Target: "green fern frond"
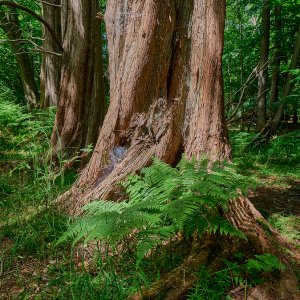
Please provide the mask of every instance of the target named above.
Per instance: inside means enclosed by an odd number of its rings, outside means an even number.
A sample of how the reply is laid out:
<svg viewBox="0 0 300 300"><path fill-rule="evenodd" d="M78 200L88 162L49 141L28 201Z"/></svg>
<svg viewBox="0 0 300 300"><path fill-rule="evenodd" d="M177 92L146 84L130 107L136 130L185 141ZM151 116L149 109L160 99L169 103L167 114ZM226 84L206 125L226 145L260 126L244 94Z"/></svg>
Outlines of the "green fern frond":
<svg viewBox="0 0 300 300"><path fill-rule="evenodd" d="M61 238L59 242L69 239L73 239L73 244L79 241L104 240L113 245L119 242L132 233L137 231L137 250L138 260L163 241L170 238L179 231L190 237L196 230L200 234L206 230L223 235L232 235L241 238L246 238L243 234L220 216L220 208L226 209L228 200L236 197L239 193L238 188L246 179L236 172L234 168L226 164L216 163L208 172L208 159L200 161L182 159L176 168L175 168L154 158L152 166L143 169L140 175L130 175L125 182L121 183L129 199L121 203L109 201L97 201L87 205L84 208L85 215L77 220Z"/></svg>
<svg viewBox="0 0 300 300"><path fill-rule="evenodd" d="M216 217L209 219L210 224L208 229L209 231L210 232L215 234L218 232L222 235L228 235L237 237L243 239L247 240L246 236L238 229L233 226L224 218L220 216L216 216Z"/></svg>
<svg viewBox="0 0 300 300"><path fill-rule="evenodd" d="M277 257L271 254L263 254L261 255L255 255L256 259L249 259L245 265L246 269L250 272L267 272L265 273L271 272L275 270L283 270L285 269L285 265L281 263Z"/></svg>

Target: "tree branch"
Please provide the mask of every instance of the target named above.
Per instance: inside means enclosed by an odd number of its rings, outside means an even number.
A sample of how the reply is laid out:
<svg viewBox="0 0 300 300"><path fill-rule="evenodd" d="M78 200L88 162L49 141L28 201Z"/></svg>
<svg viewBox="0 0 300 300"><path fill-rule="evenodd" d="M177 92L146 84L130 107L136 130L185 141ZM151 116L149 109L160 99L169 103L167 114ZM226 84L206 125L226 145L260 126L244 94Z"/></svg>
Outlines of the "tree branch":
<svg viewBox="0 0 300 300"><path fill-rule="evenodd" d="M0 45L2 41L3 42L11 42L15 43L22 42L27 42L33 45L36 49L32 49L31 47L31 51L36 51L51 55L57 56L61 57L63 55L60 53L56 53L56 52L45 49L37 44L31 39L0 39ZM15 54L18 54L29 53L31 52L23 51L21 52Z"/></svg>
<svg viewBox="0 0 300 300"><path fill-rule="evenodd" d="M20 9L30 14L31 15L43 24L48 30L58 46L61 50L62 52L63 50L63 48L61 44L55 34L52 28L47 21L46 21L39 15L32 10L28 8L25 6L19 4L12 1L3 1L1 0L0 2L0 6L4 5Z"/></svg>
<svg viewBox="0 0 300 300"><path fill-rule="evenodd" d="M233 118L234 118L243 102L243 97L249 82L252 80L252 79L254 75L254 79L257 76L258 66L256 66L251 73L246 81L243 85L238 103L235 109L231 115L228 119L227 123L231 122Z"/></svg>
<svg viewBox="0 0 300 300"><path fill-rule="evenodd" d="M258 74L261 70L265 70L268 66L269 62L271 59L269 59L260 69L258 65L253 69L253 70L249 76L246 81L242 86L235 94L235 95L240 92L241 92L238 103L236 106L236 107L231 115L227 120L227 123L232 123L232 121L237 113L239 109L243 103L243 100L244 94L249 84L251 83L257 78ZM227 102L226 106L227 105L230 103L231 99Z"/></svg>
<svg viewBox="0 0 300 300"><path fill-rule="evenodd" d="M37 2L50 6L58 8L61 8L61 5L49 3L49 2L41 0L36 0Z"/></svg>

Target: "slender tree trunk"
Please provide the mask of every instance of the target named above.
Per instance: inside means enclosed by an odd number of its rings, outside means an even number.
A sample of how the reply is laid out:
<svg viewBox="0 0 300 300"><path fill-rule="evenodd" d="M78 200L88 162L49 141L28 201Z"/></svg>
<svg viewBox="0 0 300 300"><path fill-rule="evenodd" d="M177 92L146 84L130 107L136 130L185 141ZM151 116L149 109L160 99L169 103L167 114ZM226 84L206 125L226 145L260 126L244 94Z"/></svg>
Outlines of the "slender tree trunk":
<svg viewBox="0 0 300 300"><path fill-rule="evenodd" d="M293 74L290 72L288 72L283 91L282 98L270 126L270 133L273 134L275 133L282 119L286 105L287 105L287 98L290 93L291 90L293 85L292 81L293 79ZM291 62L289 69L290 70L296 69L298 61L300 53L300 25L298 31Z"/></svg>
<svg viewBox="0 0 300 300"><path fill-rule="evenodd" d="M60 85L61 65L61 51L57 43L53 38L49 31L45 28L43 28L43 48L48 52L42 54L42 61L40 77L41 97L41 106L45 108L51 106L56 106L58 102ZM55 35L61 44L61 7L60 9L61 0L47 0L47 3L42 3L43 18L45 19L52 28ZM51 53L56 53L59 55L51 54Z"/></svg>
<svg viewBox="0 0 300 300"><path fill-rule="evenodd" d="M83 148L89 145L95 145L101 124L103 120L105 112L105 102L103 76L101 36L100 31L100 25L99 21L96 17L98 10L98 0L89 1L81 0L67 0L62 2L62 31L63 49L61 77L58 108L57 112L51 142L56 155L60 150L69 155L77 153Z"/></svg>
<svg viewBox="0 0 300 300"><path fill-rule="evenodd" d="M32 108L37 107L39 100L39 95L37 87L35 80L33 64L27 51L25 43L22 36L22 30L19 23L17 11L14 9L9 9L6 13L0 9L0 27L2 28L6 35L16 58L21 80L25 98L27 104Z"/></svg>
<svg viewBox="0 0 300 300"><path fill-rule="evenodd" d="M266 103L267 91L268 69L269 43L270 33L270 0L263 0L263 5L261 27L261 40L260 57L260 61L258 81L258 85L257 108L257 131L259 132L265 127L266 123Z"/></svg>
<svg viewBox="0 0 300 300"><path fill-rule="evenodd" d="M296 125L298 124L298 103L296 102L297 103L293 103L293 124Z"/></svg>
<svg viewBox="0 0 300 300"><path fill-rule="evenodd" d="M282 23L281 18L282 20L281 11L282 9L280 5L276 5L274 10L275 14L275 34L274 55L273 61L272 80L271 84L270 101L270 115L272 116L275 110L275 105L278 101L279 93L280 68L281 56L281 31Z"/></svg>
<svg viewBox="0 0 300 300"><path fill-rule="evenodd" d="M244 56L243 49L244 39L243 20L242 16L243 16L241 9L241 7L238 8L239 21L239 25L240 41L240 64L240 83L241 87L243 86L244 82ZM244 105L242 105L241 110L241 117L240 121L241 127L241 131L244 131L245 122L244 117Z"/></svg>

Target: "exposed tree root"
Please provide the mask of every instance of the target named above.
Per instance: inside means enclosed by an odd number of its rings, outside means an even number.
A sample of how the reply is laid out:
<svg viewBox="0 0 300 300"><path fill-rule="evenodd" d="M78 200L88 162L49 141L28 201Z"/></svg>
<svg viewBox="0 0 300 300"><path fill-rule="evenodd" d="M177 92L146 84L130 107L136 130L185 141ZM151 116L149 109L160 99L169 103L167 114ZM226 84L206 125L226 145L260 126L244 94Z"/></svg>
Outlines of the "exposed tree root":
<svg viewBox="0 0 300 300"><path fill-rule="evenodd" d="M179 294L185 293L196 281L198 277L194 274L198 271L198 266L207 264L213 248L213 239L208 236L207 240L201 239L204 243L201 245L200 241L194 241L190 255L187 257L181 265L165 275L161 279L161 280L155 283L149 288L145 288L140 292L128 298L132 300L145 299L152 299L157 297L160 293L168 292L167 299L172 299L168 297L172 295L175 297ZM177 290L176 295L174 295L174 289Z"/></svg>
<svg viewBox="0 0 300 300"><path fill-rule="evenodd" d="M299 251L292 246L280 235L275 231L254 207L248 199L242 196L238 199L230 202L226 216L231 223L245 234L248 240L246 247L253 250L254 253L270 253L275 255L288 267L275 278L275 279L255 287L248 291L248 299L261 299L266 300L270 299L287 300L300 299L300 295L298 287L298 280L293 268L292 262L300 266ZM160 295L164 295L163 299L175 300L178 299L184 299L184 297L197 281L197 273L201 265L205 265L209 272L216 272L222 268L224 259L228 258L240 249L245 247L245 244L231 241L222 237L217 239L212 236L205 236L199 241L194 242L193 247L190 254L181 265L162 277L160 281L132 296L128 299L134 300L145 299L156 299ZM230 295L235 299L244 299L244 289Z"/></svg>
<svg viewBox="0 0 300 300"><path fill-rule="evenodd" d="M300 266L300 253L294 246L275 230L272 227L256 209L250 201L242 196L237 199L231 201L228 207L228 211L226 212L226 216L230 223L239 229L245 234L256 253L270 253L278 256L283 263L288 264L293 261Z"/></svg>

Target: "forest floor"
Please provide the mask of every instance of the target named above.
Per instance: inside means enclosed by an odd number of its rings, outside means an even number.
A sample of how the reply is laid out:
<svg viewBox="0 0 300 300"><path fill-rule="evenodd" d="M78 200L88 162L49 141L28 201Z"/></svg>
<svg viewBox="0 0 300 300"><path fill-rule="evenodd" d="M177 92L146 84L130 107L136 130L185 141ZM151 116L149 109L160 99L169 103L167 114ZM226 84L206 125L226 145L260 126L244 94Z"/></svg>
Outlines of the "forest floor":
<svg viewBox="0 0 300 300"><path fill-rule="evenodd" d="M86 260L68 243L57 246L56 243L71 222L70 218L57 210L53 204L57 195L68 189L77 177L76 170L65 171L56 168L43 158L49 149L49 142L45 138L52 131L44 126L53 122L46 122L41 115L39 123L29 120L22 129L0 124L0 299L126 299L129 294L158 279L164 273L179 265L182 260L183 249L177 252L169 249L160 249L155 257L145 258L137 272L134 254L116 259L108 255L103 262L96 256L91 260ZM244 133L232 133L232 139L234 155L234 162L243 174L252 178L257 187L248 193L250 199L267 220L293 244L300 249L300 144L298 132L275 139L262 149L244 151L244 147L254 135ZM188 299L224 299L229 288L232 288L232 278L214 276L197 286L196 292L192 292ZM32 133L28 128L35 128Z"/></svg>
<svg viewBox="0 0 300 300"><path fill-rule="evenodd" d="M59 224L62 220L50 208L47 212L39 207L32 206L38 203L27 203L27 208L17 205L5 213L3 208L0 209L1 221L0 230L1 234L0 255L0 299L67 299L69 294L73 299L125 299L123 298L116 298L108 293L106 298L98 298L98 293L90 291L95 283L92 279L97 277L95 270L89 270L88 266L72 256L71 248L55 249L53 243L63 231L64 224ZM261 187L250 193L250 198L252 202L273 225L300 249L300 181L291 181L285 181L283 186ZM111 293L116 288L111 281Z"/></svg>

